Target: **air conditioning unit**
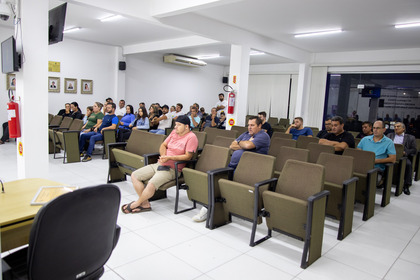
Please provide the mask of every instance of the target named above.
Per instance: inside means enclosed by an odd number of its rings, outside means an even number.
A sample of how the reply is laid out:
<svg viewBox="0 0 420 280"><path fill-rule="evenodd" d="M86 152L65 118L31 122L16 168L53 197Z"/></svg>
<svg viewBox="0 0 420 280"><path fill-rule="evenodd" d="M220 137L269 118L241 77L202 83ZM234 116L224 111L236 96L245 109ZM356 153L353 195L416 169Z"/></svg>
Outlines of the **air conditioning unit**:
<svg viewBox="0 0 420 280"><path fill-rule="evenodd" d="M205 66L207 65L207 63L201 60L195 59L197 58L187 57L183 56L174 54L170 54L168 55L164 55L163 60L165 63L169 63L192 67Z"/></svg>

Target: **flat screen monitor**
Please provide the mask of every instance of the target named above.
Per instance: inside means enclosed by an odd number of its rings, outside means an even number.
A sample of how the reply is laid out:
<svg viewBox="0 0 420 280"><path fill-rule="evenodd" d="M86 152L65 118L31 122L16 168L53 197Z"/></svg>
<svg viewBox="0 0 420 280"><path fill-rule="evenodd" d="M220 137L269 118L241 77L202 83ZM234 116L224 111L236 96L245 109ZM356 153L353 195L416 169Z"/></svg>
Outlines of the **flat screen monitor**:
<svg viewBox="0 0 420 280"><path fill-rule="evenodd" d="M13 36L11 36L11 37L1 43L1 49L2 69L2 73L9 74L7 73L12 73L18 71L19 71L19 64L18 55L16 51L16 45L15 40Z"/></svg>
<svg viewBox="0 0 420 280"><path fill-rule="evenodd" d="M365 87L362 91L362 97L375 98L380 98L381 94L381 88L375 87Z"/></svg>
<svg viewBox="0 0 420 280"><path fill-rule="evenodd" d="M49 11L49 45L54 44L62 41L63 39L63 32L65 24L66 13L67 3L65 3L61 5L54 8Z"/></svg>

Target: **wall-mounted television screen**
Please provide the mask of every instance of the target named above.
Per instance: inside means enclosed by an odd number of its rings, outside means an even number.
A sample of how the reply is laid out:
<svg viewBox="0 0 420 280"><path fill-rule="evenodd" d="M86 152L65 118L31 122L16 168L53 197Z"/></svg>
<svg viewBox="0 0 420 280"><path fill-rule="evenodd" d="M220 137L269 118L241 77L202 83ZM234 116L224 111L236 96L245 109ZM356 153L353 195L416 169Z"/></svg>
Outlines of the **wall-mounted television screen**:
<svg viewBox="0 0 420 280"><path fill-rule="evenodd" d="M66 13L67 3L65 3L61 5L54 8L49 11L49 45L60 42L63 40L63 32L65 24Z"/></svg>
<svg viewBox="0 0 420 280"><path fill-rule="evenodd" d="M1 43L1 49L2 69L2 73L9 74L7 73L12 73L18 71L20 66L18 53L16 51L16 43L14 37L12 36L6 40Z"/></svg>
<svg viewBox="0 0 420 280"><path fill-rule="evenodd" d="M366 88L362 89L362 97L376 98L380 98L381 94L381 88L375 87L364 87Z"/></svg>

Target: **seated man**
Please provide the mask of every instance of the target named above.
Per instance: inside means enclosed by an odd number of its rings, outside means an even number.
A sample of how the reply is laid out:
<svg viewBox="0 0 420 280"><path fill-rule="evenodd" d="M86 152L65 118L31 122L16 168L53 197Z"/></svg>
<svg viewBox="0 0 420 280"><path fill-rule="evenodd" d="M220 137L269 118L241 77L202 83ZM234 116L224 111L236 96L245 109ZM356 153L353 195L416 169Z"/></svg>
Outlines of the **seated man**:
<svg viewBox="0 0 420 280"><path fill-rule="evenodd" d="M219 122L219 118L217 116L217 111L215 107L214 106L211 110L211 114L206 116L202 127L203 129L207 127L217 127L217 126Z"/></svg>
<svg viewBox="0 0 420 280"><path fill-rule="evenodd" d="M170 115L168 114L169 110L169 109L168 105L163 105L162 110L162 115L159 117L153 120L153 124L159 123L157 124L159 124L157 129L148 131L151 133L153 133L165 135L165 129L167 128L171 128L172 124L172 119Z"/></svg>
<svg viewBox="0 0 420 280"><path fill-rule="evenodd" d="M297 140L300 135L308 136L309 137L313 137L313 133L311 129L303 126L303 118L299 117L295 117L297 118L294 118L294 123L289 126L285 132L287 134L291 134L293 135L292 139Z"/></svg>
<svg viewBox="0 0 420 280"><path fill-rule="evenodd" d="M329 118L328 116L324 122L325 130L323 130L319 131L317 135L316 136L316 137L321 138L325 138L325 136L329 133L331 133L332 125L330 116Z"/></svg>
<svg viewBox="0 0 420 280"><path fill-rule="evenodd" d="M344 130L344 122L343 118L339 116L336 116L331 119L331 133L328 133L324 138L319 140L319 144L333 146L336 154L343 154L343 151L347 148L355 148L355 143L354 138L352 134Z"/></svg>
<svg viewBox="0 0 420 280"><path fill-rule="evenodd" d="M357 135L356 138L364 138L365 136L369 136L373 134L372 127L372 123L368 121L366 121L362 123L362 132Z"/></svg>
<svg viewBox="0 0 420 280"><path fill-rule="evenodd" d="M177 118L175 124L175 128L161 145L159 150L160 156L158 163L147 165L133 172L131 176L133 185L134 188L139 197L136 201L123 205L121 209L123 213L138 213L152 210L149 200L160 186L170 181L175 179L175 161L191 160L198 147L198 140L195 134L190 131L190 119L186 116L182 115ZM178 167L179 175L186 164L180 164ZM145 187L144 182L148 180L149 180Z"/></svg>
<svg viewBox="0 0 420 280"><path fill-rule="evenodd" d="M190 125L191 129L198 127L200 123L200 118L197 114L198 110L199 109L194 106L192 106L190 112L191 114L188 116L190 120Z"/></svg>
<svg viewBox="0 0 420 280"><path fill-rule="evenodd" d="M262 127L261 127L270 137L271 139L273 132L273 130L271 126L266 120L266 112L264 111L258 113L258 117L262 120Z"/></svg>
<svg viewBox="0 0 420 280"><path fill-rule="evenodd" d="M407 158L406 162L406 166L404 178L404 184L403 191L405 195L410 195L410 191L409 188L412 184L412 158L417 152L416 140L414 136L409 134L405 133L406 128L404 123L398 122L394 124L394 132L387 135L392 141L393 139L394 144L402 144L404 147L404 154Z"/></svg>
<svg viewBox="0 0 420 280"><path fill-rule="evenodd" d="M255 116L249 117L248 126L248 131L242 134L235 140L231 144L229 148L234 151L231 157L231 160L228 166L235 170L243 153L246 151L254 152L262 154L267 154L269 149L270 143L270 138L268 134L261 128L262 124L261 119ZM202 222L206 220L207 216L207 208L203 207L198 214L192 217L193 221Z"/></svg>
<svg viewBox="0 0 420 280"><path fill-rule="evenodd" d="M357 147L359 149L374 152L376 156L375 157L375 167L381 168L378 176L378 181L381 181L382 175L385 169L385 163L394 163L396 160L396 152L394 144L392 140L384 135L386 129L383 121L376 121L373 126L373 135L364 137L360 142Z"/></svg>
<svg viewBox="0 0 420 280"><path fill-rule="evenodd" d="M106 111L107 115L104 116L101 124L99 127L95 127L93 131L85 133L80 135L79 144L79 149L81 156L85 156L84 157L81 162L86 162L92 160L91 156L94 148L95 142L103 140L103 131L105 130L116 129L117 125L119 121L118 117L115 115L116 103L108 103L106 106ZM89 145L85 154L83 150L87 139L89 139Z"/></svg>

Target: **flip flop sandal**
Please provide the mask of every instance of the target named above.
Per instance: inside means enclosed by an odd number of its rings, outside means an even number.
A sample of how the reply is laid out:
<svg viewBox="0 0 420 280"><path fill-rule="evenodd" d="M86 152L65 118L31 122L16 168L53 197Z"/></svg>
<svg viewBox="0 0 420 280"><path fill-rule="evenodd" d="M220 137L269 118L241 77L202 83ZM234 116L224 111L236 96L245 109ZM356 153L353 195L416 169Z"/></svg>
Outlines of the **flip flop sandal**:
<svg viewBox="0 0 420 280"><path fill-rule="evenodd" d="M125 204L121 207L121 211L125 214L133 213L132 212L133 208L132 210L131 205L131 204L135 202L133 201L127 204ZM135 207L134 209L136 209ZM127 208L124 208L125 207ZM126 212L127 211L129 212Z"/></svg>
<svg viewBox="0 0 420 280"><path fill-rule="evenodd" d="M138 213L151 211L153 209L150 207L145 207L140 206L133 208L131 211L131 213ZM138 211L132 211L134 210L140 210Z"/></svg>

